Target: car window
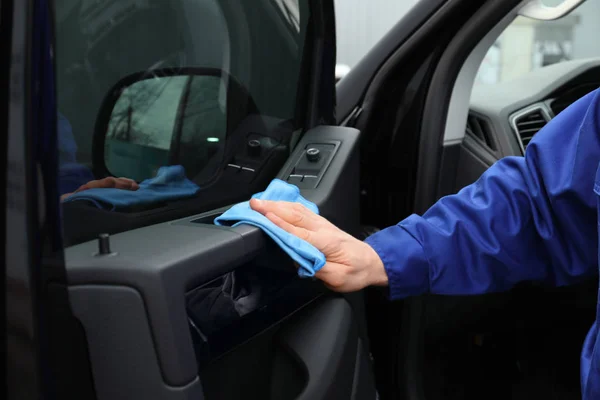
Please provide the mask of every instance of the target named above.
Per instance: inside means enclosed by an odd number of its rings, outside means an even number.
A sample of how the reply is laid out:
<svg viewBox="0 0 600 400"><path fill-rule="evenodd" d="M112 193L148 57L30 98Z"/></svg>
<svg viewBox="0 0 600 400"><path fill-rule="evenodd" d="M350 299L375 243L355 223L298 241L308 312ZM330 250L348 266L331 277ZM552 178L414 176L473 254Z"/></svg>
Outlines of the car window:
<svg viewBox="0 0 600 400"><path fill-rule="evenodd" d="M78 160L85 165L92 162L92 139L96 117L102 101L106 94L119 80L132 73L168 67L214 67L229 73L248 89L261 113L285 119L294 118L296 91L304 34L300 29L298 1L258 1L257 6L245 13L224 7L227 2L214 0L140 1L129 0L111 1L57 0L57 64L59 112L70 121L78 147ZM274 48L258 49L251 46L250 35L266 37L277 25L273 22L284 5L286 11L284 23L295 28L286 32L285 40L273 43ZM296 18L289 18L290 10L295 10ZM237 17L241 24L232 24ZM271 20L270 25L260 23Z"/></svg>
<svg viewBox="0 0 600 400"><path fill-rule="evenodd" d="M302 128L305 90L299 91L306 40L311 10L309 0L258 0L250 2L231 2L224 0L57 0L55 5L58 132L61 153L60 180L65 209L81 207L83 200L91 207L118 212L134 213L171 204L173 197L162 197L152 205L145 201L142 207L132 206L130 196L124 201L122 192L98 191L108 187L86 183L112 177L136 181L142 187L166 176L198 189L180 192L199 199L207 208L230 204L271 180L286 160L292 135ZM120 183L111 189L124 189Z"/></svg>
<svg viewBox="0 0 600 400"><path fill-rule="evenodd" d="M488 51L482 64L479 69L476 80L476 85L494 84L507 82L520 77L534 70L547 66L564 62L600 56L600 47L596 44L596 39L600 33L600 26L597 22L597 17L600 12L600 1L594 0L589 0L568 15L554 21L539 21L523 17L519 17L512 22L499 37L494 44ZM562 1L556 0L544 0L545 5L554 6Z"/></svg>

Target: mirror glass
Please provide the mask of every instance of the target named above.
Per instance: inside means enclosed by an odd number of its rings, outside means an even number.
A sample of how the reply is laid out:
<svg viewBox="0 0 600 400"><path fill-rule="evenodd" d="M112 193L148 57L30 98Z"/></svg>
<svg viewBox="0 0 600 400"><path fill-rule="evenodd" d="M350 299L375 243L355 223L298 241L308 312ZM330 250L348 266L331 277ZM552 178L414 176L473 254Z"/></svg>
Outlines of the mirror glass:
<svg viewBox="0 0 600 400"><path fill-rule="evenodd" d="M160 167L168 165L183 165L188 178L194 180L197 175L211 176L212 169L216 170L219 163L227 131L226 86L222 76L178 75L148 77L135 82L121 90L110 115L105 139L104 158L106 167L111 174L118 177L125 177L140 181L153 177Z"/></svg>

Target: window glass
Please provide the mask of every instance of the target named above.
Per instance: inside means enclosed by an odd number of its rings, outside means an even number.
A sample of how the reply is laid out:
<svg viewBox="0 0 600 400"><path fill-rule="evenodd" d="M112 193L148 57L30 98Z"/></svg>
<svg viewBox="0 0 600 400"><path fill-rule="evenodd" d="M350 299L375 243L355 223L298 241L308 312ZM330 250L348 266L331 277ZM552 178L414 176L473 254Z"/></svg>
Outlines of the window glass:
<svg viewBox="0 0 600 400"><path fill-rule="evenodd" d="M213 0L93 0L57 0L57 63L59 112L70 122L78 149L78 160L83 164L90 164L92 159L92 140L97 114L106 93L121 79L129 74L168 67L207 67L218 68L229 73L250 91L260 113L285 119L294 118L296 90L305 32L300 29L300 8L297 0L256 1L256 5L238 10L224 7L228 2ZM275 34L286 40L275 40L270 46L254 47L252 38L265 39ZM283 22L274 20L283 16L286 26L294 28L286 32L279 32Z"/></svg>
<svg viewBox="0 0 600 400"><path fill-rule="evenodd" d="M595 41L600 34L600 25L597 21L600 14L600 1L594 0L589 0L568 15L554 21L539 21L523 17L519 17L510 24L488 51L478 72L476 84L480 85L507 82L537 69L547 66L568 61L600 56L600 48ZM544 4L552 6L562 2L558 0L544 0Z"/></svg>
<svg viewBox="0 0 600 400"><path fill-rule="evenodd" d="M273 0L278 7L290 29L294 32L299 32L300 28L300 12L298 2L297 0Z"/></svg>
<svg viewBox="0 0 600 400"><path fill-rule="evenodd" d="M213 207L225 205L272 178L285 161L284 155L293 132L301 128L303 107L296 107L306 93L298 92L299 82L310 11L308 0L258 0L250 2L232 2L224 0L55 0L57 92L59 125L61 195L66 209L81 206L80 201L87 201L91 207L130 213L139 209L102 197L111 193L94 189L112 189L93 183L94 191L89 191L87 183L110 177L131 179L144 188L163 171L175 171L171 167L178 167L189 182L200 189L194 196ZM232 181L221 177L229 165L235 165L241 173ZM261 151L250 153L246 145L250 141L258 142ZM145 205L142 209L169 206L170 200Z"/></svg>

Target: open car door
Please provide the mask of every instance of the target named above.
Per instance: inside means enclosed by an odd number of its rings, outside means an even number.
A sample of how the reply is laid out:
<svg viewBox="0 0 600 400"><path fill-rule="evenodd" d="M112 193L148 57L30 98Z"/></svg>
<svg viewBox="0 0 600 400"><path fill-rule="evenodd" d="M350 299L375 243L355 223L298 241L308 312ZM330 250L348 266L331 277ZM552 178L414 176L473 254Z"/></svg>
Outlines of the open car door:
<svg viewBox="0 0 600 400"><path fill-rule="evenodd" d="M14 2L15 25L24 30L34 45L29 48L15 38L13 52L32 51L32 56L13 61L14 90L29 91L14 98L10 123L11 159L28 187L17 192L26 208L29 234L9 239L15 268L22 268L30 274L13 274L13 287L23 280L42 295L34 297L32 328L41 344L36 356L46 376L40 384L64 398L97 399L357 399L376 398L361 293L345 296L330 293L319 281L299 278L292 262L260 229L252 226L218 227L212 221L232 204L246 200L276 178L298 185L303 196L317 204L321 214L348 232L359 234L358 130L335 126L335 34L333 0L255 1L86 2L48 1ZM189 180L200 189L191 196L132 206L74 199L56 191L63 177L62 152L56 157L67 124L77 145L78 167L90 169L95 180L117 175L143 180L160 165L184 165ZM172 138L147 137L175 120ZM38 62L33 76L38 86L25 84L25 70ZM226 114L209 128L206 118ZM149 91L151 84L169 81L160 90ZM42 255L18 260L18 252ZM132 89L139 83L147 92ZM16 248L12 240L28 245ZM49 57L55 45L56 59ZM25 120L39 124L16 124ZM210 88L210 78L218 90Z"/></svg>

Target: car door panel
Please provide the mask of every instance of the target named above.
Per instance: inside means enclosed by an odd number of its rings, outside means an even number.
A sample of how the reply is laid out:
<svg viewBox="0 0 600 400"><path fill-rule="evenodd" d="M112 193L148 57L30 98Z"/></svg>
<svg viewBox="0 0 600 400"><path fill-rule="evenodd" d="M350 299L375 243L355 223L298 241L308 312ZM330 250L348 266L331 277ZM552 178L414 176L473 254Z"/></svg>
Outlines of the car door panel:
<svg viewBox="0 0 600 400"><path fill-rule="evenodd" d="M307 371L309 377L318 377L318 379L308 379L305 387L298 399L306 400L311 399L349 399L352 393L352 385L338 385L354 375L355 363L358 347L358 332L353 320L353 315L351 307L344 299L339 298L324 301L305 315L296 319L293 325L289 325L280 333L278 340Z"/></svg>
<svg viewBox="0 0 600 400"><path fill-rule="evenodd" d="M110 253L101 255L95 240L65 249L70 296L73 310L86 332L98 399L139 397L142 392L149 398L201 398L202 388L206 398L227 399L250 393L257 398L344 399L356 392L374 394L366 337L357 297L332 296L316 281L298 278L291 260L259 229L253 226L223 227L212 225L212 220L222 210L115 234L110 238ZM312 173L318 178L301 193L319 206L323 215L349 232L357 232L359 228L358 195L358 140L361 132L351 128L321 126L306 132L278 176L287 181L305 162L307 148L319 145L332 150ZM153 382L142 387L142 382Z"/></svg>
<svg viewBox="0 0 600 400"><path fill-rule="evenodd" d="M250 396L254 398L290 399L356 399L374 398L373 385L368 357L359 338L352 309L343 298L330 298L316 301L293 316L280 326L276 326L214 362L200 373L206 398L235 399Z"/></svg>
<svg viewBox="0 0 600 400"><path fill-rule="evenodd" d="M202 398L202 390L198 376L194 377L190 374L187 381L171 383L166 380L155 346L155 338L147 317L147 309L140 291L126 285L110 284L86 284L70 286L69 291L73 312L83 326L87 337L89 353L97 399L110 398L150 398L185 399Z"/></svg>

